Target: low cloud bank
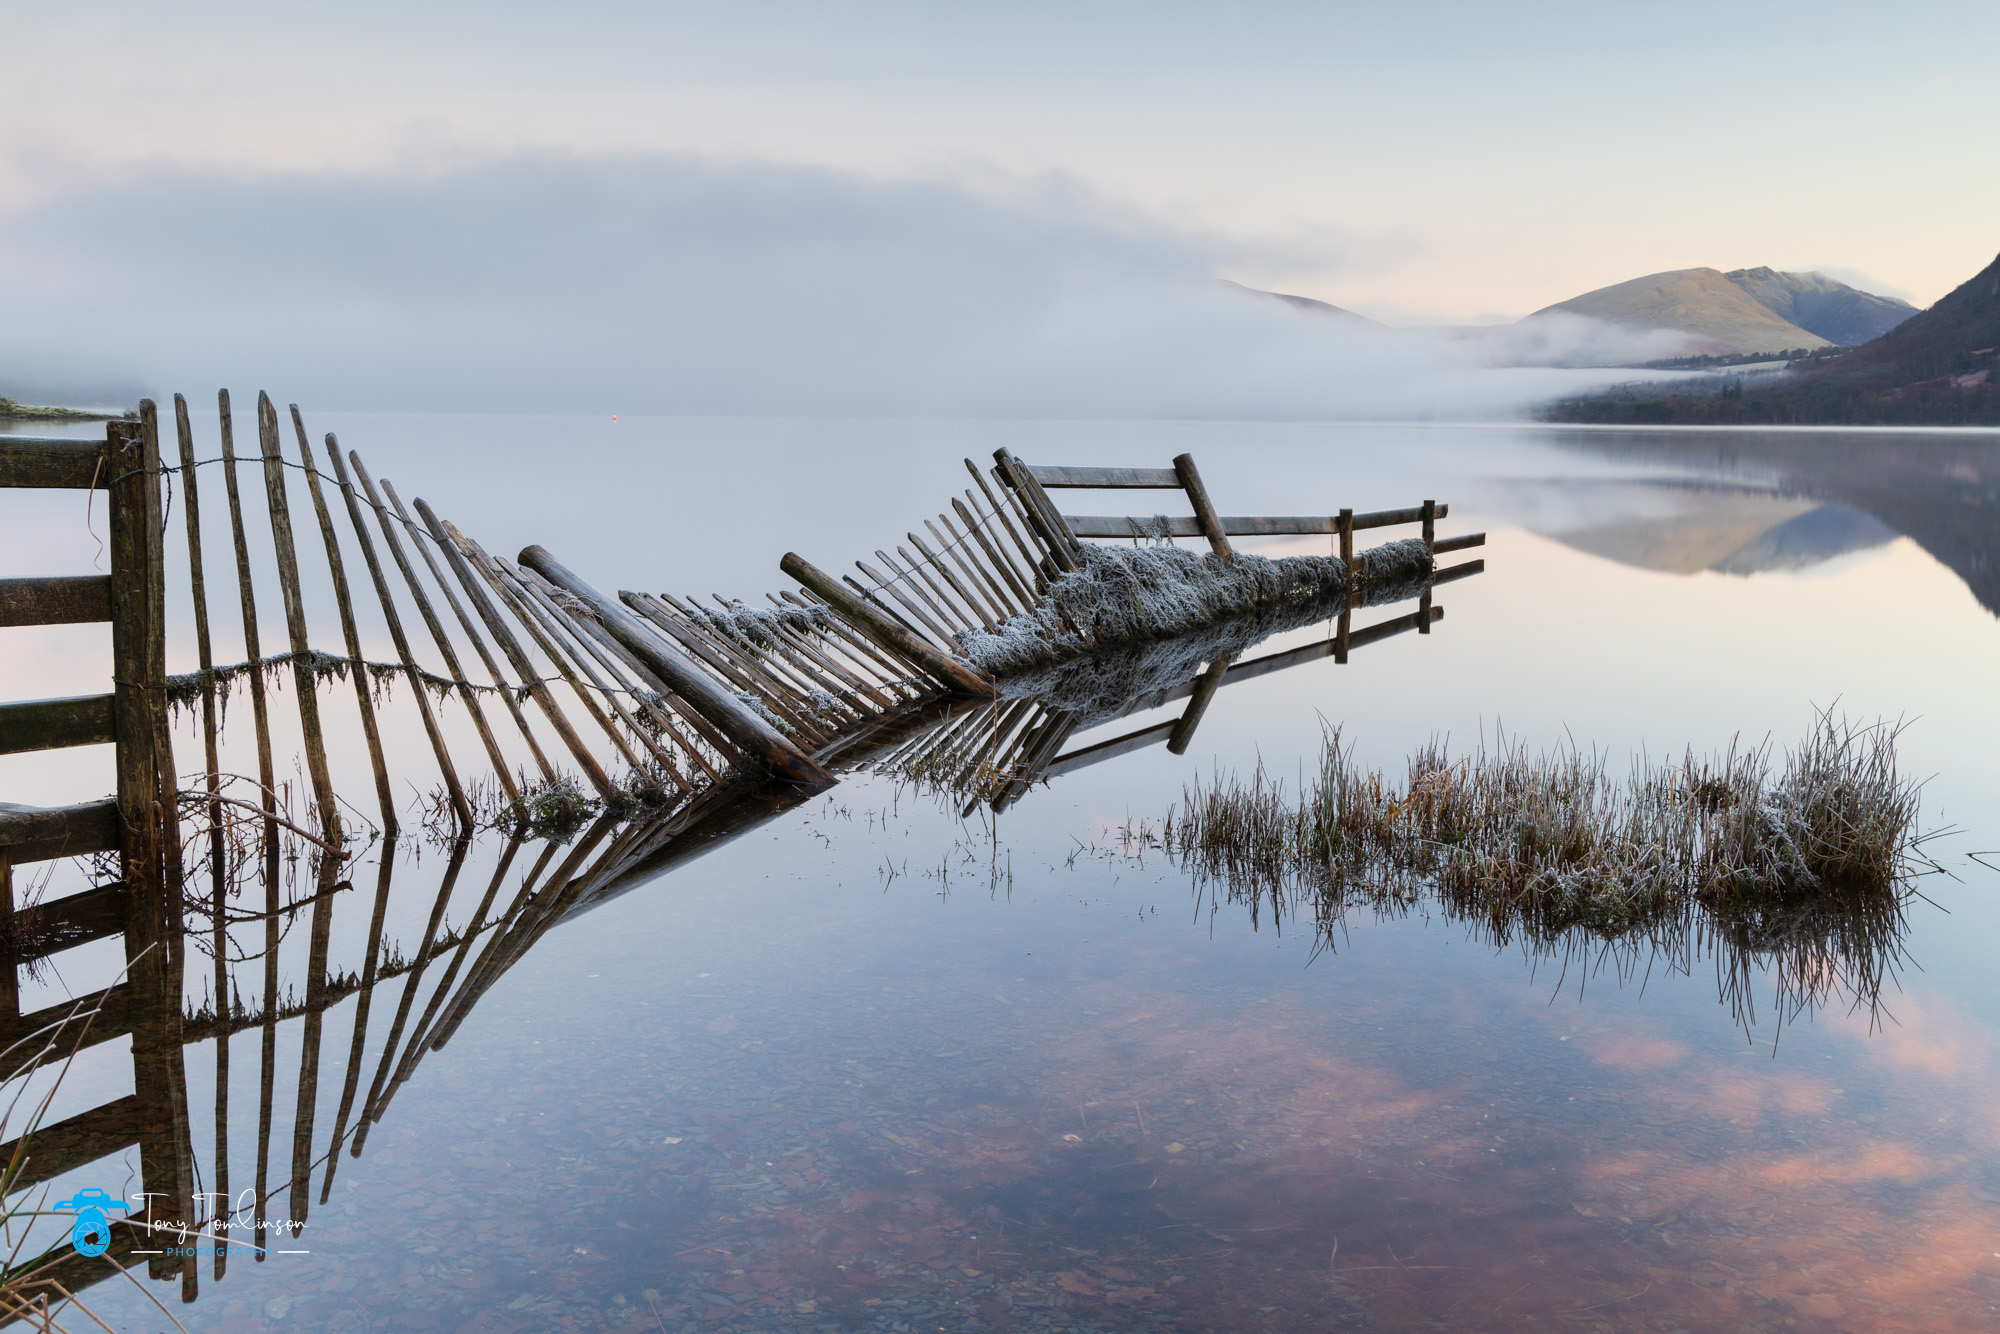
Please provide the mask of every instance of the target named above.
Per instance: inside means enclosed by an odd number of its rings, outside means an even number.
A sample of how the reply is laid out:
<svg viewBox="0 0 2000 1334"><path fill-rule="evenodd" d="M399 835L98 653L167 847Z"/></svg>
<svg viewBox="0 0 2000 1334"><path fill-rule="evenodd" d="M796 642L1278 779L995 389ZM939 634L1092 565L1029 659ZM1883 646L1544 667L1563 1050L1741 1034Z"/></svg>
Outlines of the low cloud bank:
<svg viewBox="0 0 2000 1334"><path fill-rule="evenodd" d="M694 414L1358 419L1492 417L1629 372L1496 372L1495 364L1630 359L1589 321L1531 335L1561 345L1524 354L1508 331L1466 340L1331 321L1211 280L1246 251L1236 243L1116 211L1055 188L1003 196L936 181L878 181L821 169L672 157L508 159L425 179L156 177L115 193L76 193L0 217L0 392L67 401L250 384L328 409L671 412Z"/></svg>

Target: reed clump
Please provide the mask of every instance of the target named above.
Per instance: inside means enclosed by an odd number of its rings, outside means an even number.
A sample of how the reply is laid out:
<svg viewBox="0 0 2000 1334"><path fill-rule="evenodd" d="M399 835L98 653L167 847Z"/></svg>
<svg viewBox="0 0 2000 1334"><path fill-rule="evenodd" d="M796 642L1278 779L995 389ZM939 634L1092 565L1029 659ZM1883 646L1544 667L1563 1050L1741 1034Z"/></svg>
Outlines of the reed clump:
<svg viewBox="0 0 2000 1334"><path fill-rule="evenodd" d="M1731 922L1813 920L1815 905L1897 905L1920 863L1919 788L1896 769L1896 725L1858 726L1822 713L1807 740L1776 758L1766 746L1656 765L1640 760L1622 780L1611 776L1603 756L1568 746L1538 756L1516 741L1453 759L1439 743L1414 754L1401 783L1360 767L1337 731L1327 734L1318 770L1295 803L1260 769L1247 783L1233 778L1190 789L1163 832L1168 850L1196 871L1254 895L1311 893L1328 910L1352 901L1411 903L1431 894L1455 911L1547 938L1578 927L1611 936L1671 919L1696 906Z"/></svg>

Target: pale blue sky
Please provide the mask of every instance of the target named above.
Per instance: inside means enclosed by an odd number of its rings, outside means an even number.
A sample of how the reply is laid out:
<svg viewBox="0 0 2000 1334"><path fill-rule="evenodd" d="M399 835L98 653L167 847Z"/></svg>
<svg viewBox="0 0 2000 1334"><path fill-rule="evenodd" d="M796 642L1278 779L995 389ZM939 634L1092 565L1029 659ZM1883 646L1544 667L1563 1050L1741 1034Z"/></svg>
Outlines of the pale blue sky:
<svg viewBox="0 0 2000 1334"><path fill-rule="evenodd" d="M1974 3L1214 5L1121 3L668 5L664 4L38 4L5 6L9 75L0 84L0 189L17 204L168 163L249 173L408 170L515 149L680 151L817 164L885 177L950 177L1002 192L1054 173L1114 204L1251 243L1235 274L1412 319L1520 312L1637 273L1695 264L1845 267L1927 302L1986 262L2000 246L2000 174L1990 170L1991 127L2000 111L2000 6Z"/></svg>

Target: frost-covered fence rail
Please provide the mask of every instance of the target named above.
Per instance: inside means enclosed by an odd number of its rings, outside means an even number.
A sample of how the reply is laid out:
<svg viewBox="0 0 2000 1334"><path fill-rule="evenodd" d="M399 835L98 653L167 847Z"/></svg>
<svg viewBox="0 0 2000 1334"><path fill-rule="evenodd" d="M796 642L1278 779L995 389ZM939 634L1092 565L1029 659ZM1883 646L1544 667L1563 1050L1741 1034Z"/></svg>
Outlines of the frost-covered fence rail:
<svg viewBox="0 0 2000 1334"><path fill-rule="evenodd" d="M990 705L954 708L870 763L896 774L1003 809L1039 781L1155 743L1184 754L1219 686L1323 658L1345 663L1350 650L1412 629L1425 635L1443 613L1431 604L1434 587L1484 571L1480 559L1439 570L1436 556L1484 545L1483 532L1440 538L1435 528L1449 507L1431 500L1399 509L1298 517L1220 516L1191 456L1182 454L1169 469L1026 464L1002 449L989 473L965 463L980 488L927 528L931 542L912 530L908 544L855 563L866 584L849 577L836 613L860 599L866 618L901 639L994 681L999 698ZM1048 492L1063 489L1181 491L1194 514L1177 518L1077 516L1061 514ZM1236 551L1232 536L1334 535L1339 555L1272 559ZM1066 753L1070 736L1111 719L1188 699L1181 716ZM1332 622L1335 633L1321 642L1242 662L1241 654L1261 638L1320 621ZM1356 553L1355 532L1411 524L1420 535ZM1417 610L1357 630L1354 611L1412 599ZM1207 553L1174 547L1179 536L1206 539ZM827 578L792 555L785 572Z"/></svg>
<svg viewBox="0 0 2000 1334"><path fill-rule="evenodd" d="M949 693L978 696L997 682L1065 660L1176 635L1246 614L1319 602L1344 621L1353 606L1389 600L1391 590L1425 598L1437 555L1484 545L1484 533L1438 538L1435 525L1449 507L1432 501L1398 509L1298 517L1220 516L1191 455L1180 455L1169 469L1026 464L1003 448L989 471L964 461L974 485L893 548L881 546L838 581L793 553L780 564L852 631ZM1179 490L1194 512L1188 516L1065 516L1050 498L1051 489ZM1335 535L1339 555L1268 558L1236 551L1232 536ZM1355 553L1356 531L1417 524L1421 535ZM1173 546L1180 536L1207 539L1206 555ZM1086 538L1126 538L1132 546L1094 544Z"/></svg>

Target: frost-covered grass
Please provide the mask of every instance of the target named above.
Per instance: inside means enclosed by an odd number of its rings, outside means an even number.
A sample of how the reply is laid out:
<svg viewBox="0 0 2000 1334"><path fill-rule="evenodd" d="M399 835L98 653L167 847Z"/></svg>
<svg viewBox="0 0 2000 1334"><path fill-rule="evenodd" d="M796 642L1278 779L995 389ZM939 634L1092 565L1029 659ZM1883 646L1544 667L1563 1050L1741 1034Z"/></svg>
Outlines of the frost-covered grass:
<svg viewBox="0 0 2000 1334"><path fill-rule="evenodd" d="M1354 887L1400 896L1432 889L1452 902L1554 931L1578 924L1615 929L1692 901L1719 908L1792 901L1806 895L1863 898L1894 894L1918 849L1918 786L1898 776L1892 726L1858 727L1824 714L1810 737L1775 765L1769 746L1662 764L1638 762L1623 780L1612 778L1602 757L1567 746L1536 756L1517 741L1454 759L1437 743L1417 752L1402 783L1359 767L1337 731L1326 737L1318 773L1295 803L1260 770L1247 782L1233 778L1190 790L1165 835L1169 848L1208 874L1243 884L1311 889L1336 896Z"/></svg>
<svg viewBox="0 0 2000 1334"><path fill-rule="evenodd" d="M1773 963L1786 994L1809 1001L1842 983L1871 998L1895 953L1916 874L1937 868L1922 853L1918 785L1898 774L1894 725L1857 726L1823 713L1806 741L1776 758L1767 746L1663 763L1639 762L1621 780L1608 771L1603 756L1565 746L1541 755L1508 741L1455 759L1435 743L1414 755L1402 780L1360 767L1336 730L1325 739L1319 769L1295 801L1263 772L1192 787L1157 836L1168 852L1205 882L1274 915L1308 913L1329 932L1355 907L1403 911L1430 905L1502 942L1518 938L1536 949L1574 938L1650 943L1687 957L1698 943L1725 947L1744 981L1753 963Z"/></svg>
<svg viewBox="0 0 2000 1334"><path fill-rule="evenodd" d="M1134 547L1085 543L1082 569L1054 580L1035 610L1002 623L996 634L975 630L959 635L962 650L975 666L1000 679L1110 648L1166 639L1251 614L1271 614L1285 608L1311 607L1320 617L1339 613L1349 572L1336 556L1298 556L1273 559L1240 552L1227 564L1215 555L1165 543ZM1413 596L1432 572L1432 560L1419 538L1382 545L1356 555L1354 577L1360 605L1376 605Z"/></svg>

